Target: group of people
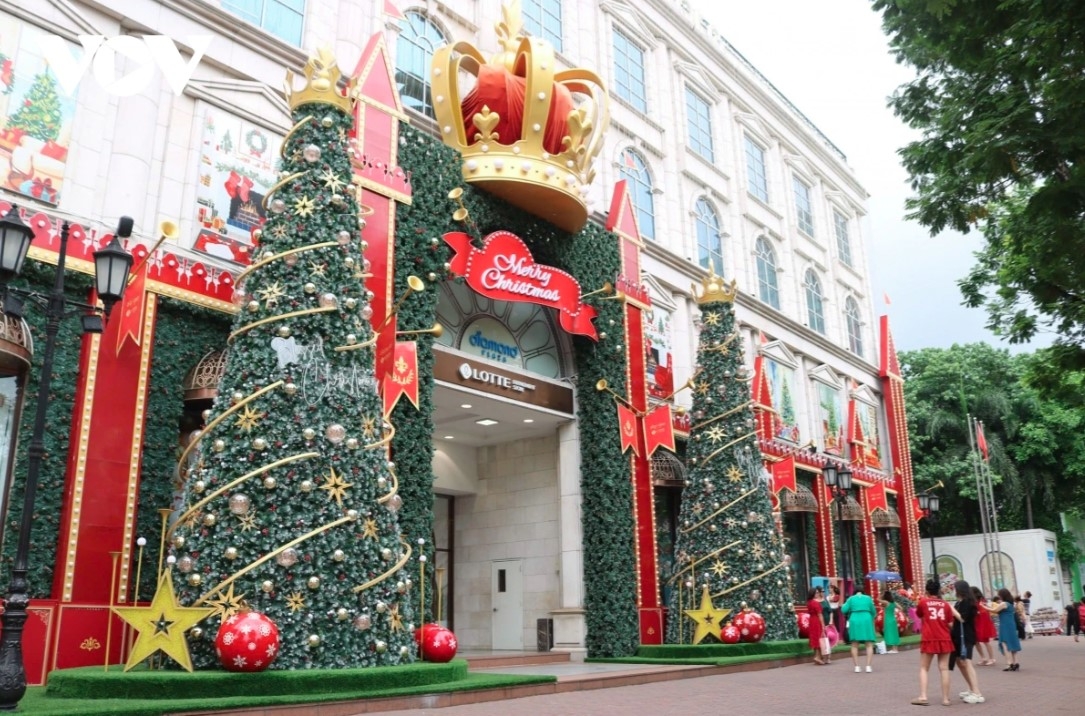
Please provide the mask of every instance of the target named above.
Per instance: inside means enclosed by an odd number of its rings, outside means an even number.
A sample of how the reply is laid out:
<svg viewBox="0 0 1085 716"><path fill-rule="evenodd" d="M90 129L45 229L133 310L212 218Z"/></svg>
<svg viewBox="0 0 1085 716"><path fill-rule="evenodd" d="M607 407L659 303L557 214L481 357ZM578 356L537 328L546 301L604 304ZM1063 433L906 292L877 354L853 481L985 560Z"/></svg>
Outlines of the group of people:
<svg viewBox="0 0 1085 716"><path fill-rule="evenodd" d="M980 590L961 580L954 583L955 601L951 603L941 598L939 582L931 579L926 585L926 594L914 604L908 584L904 585L902 599L887 589L877 602L860 588L843 602L838 588L834 584L827 595L822 587L814 587L808 591L807 610L810 615L808 634L809 644L814 653L813 664L830 665L832 652L828 631L830 623L850 645L854 671L860 674L859 645L865 644L865 672L871 672L876 618L879 604L884 611L882 632L887 654L897 653L900 639L895 611L907 608L921 634L920 649L920 696L910 702L915 705L927 706L928 675L930 664L937 660L940 676L942 703L950 706L950 672L958 666L968 688L958 694L967 704L984 703L975 666L990 666L996 663L993 642L997 639L1000 651L1006 658L1004 671L1015 672L1021 668L1016 656L1021 650L1019 631L1025 629L1017 612L1024 611L1023 605L1005 588L999 589L997 597L988 602ZM1085 623L1084 614L1077 628L1079 634Z"/></svg>
<svg viewBox="0 0 1085 716"><path fill-rule="evenodd" d="M958 665L968 688L958 694L966 703L977 704L985 701L980 688L973 658L974 651L978 651L981 658L977 665L988 666L996 663L991 643L996 637L993 619L998 621L997 637L1000 651L1006 655L1006 666L1003 671L1016 672L1021 668L1016 656L1021 650L1019 621L1013 595L1005 588L999 589L997 598L988 603L979 589L962 580L953 583L956 600L953 604L941 598L939 584L935 579L926 583L926 596L919 600L917 613L921 622L920 663L920 696L910 702L915 705L927 706L928 672L931 662L937 659L943 705L950 705L950 671Z"/></svg>
<svg viewBox="0 0 1085 716"><path fill-rule="evenodd" d="M1072 602L1066 606L1066 613L1063 618L1067 637L1073 635L1075 642L1078 642L1083 630L1085 630L1085 597L1084 595L1079 603Z"/></svg>

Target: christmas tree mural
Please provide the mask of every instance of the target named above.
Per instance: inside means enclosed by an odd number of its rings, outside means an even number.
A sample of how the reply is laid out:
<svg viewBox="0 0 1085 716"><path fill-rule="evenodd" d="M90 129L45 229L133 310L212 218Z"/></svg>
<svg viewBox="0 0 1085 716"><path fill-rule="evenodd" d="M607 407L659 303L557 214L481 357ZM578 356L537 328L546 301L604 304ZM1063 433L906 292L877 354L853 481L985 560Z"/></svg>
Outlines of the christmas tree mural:
<svg viewBox="0 0 1085 716"><path fill-rule="evenodd" d="M698 301L702 312L692 410L693 422L687 450L688 477L683 491L676 547L676 567L668 613L682 616L668 621L668 641L675 643L696 643L704 639L718 639L720 627L749 608L764 617L767 639L792 638L795 634L784 545L775 529L767 480L755 431L750 388L734 314L735 282L727 286L713 271L703 282L703 292Z"/></svg>
<svg viewBox="0 0 1085 716"><path fill-rule="evenodd" d="M23 130L27 135L43 141L54 141L58 138L61 127L62 117L60 98L57 92L57 81L47 67L43 72L35 76L23 100L23 104L7 119L7 128Z"/></svg>
<svg viewBox="0 0 1085 716"><path fill-rule="evenodd" d="M412 619L417 587L404 567L417 545L400 532L396 515L401 503L394 467L386 455L392 427L384 422L374 374L374 339L363 243L346 138L352 127L351 103L336 87L341 75L329 51L322 51L305 66L306 87L287 92L295 125L283 142L280 180L266 198L269 213L258 256L240 279L236 294L241 309L233 324L225 370L217 398L198 441L197 461L187 477L185 507L168 539L175 562L172 566L181 604L217 610L189 639L196 668L216 664L213 641L221 622L245 605L273 619L281 633L281 650L271 669L363 667L400 664L413 660Z"/></svg>

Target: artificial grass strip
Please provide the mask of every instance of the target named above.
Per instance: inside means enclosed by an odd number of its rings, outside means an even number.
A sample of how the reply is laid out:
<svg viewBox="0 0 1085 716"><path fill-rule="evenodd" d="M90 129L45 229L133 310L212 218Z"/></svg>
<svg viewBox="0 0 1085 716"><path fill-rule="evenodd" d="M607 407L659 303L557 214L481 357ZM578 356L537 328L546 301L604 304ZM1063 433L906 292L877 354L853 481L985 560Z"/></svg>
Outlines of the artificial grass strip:
<svg viewBox="0 0 1085 716"><path fill-rule="evenodd" d="M462 679L428 686L407 686L293 694L267 695L257 690L237 696L210 698L195 695L200 693L199 679L190 680L187 698L167 700L153 698L148 694L126 698L63 698L50 694L47 687L31 687L19 706L19 713L29 716L165 716L169 714L192 713L248 708L360 700L503 688L556 682L556 677L547 675L479 674L467 673ZM191 677L216 672L196 672L182 675Z"/></svg>

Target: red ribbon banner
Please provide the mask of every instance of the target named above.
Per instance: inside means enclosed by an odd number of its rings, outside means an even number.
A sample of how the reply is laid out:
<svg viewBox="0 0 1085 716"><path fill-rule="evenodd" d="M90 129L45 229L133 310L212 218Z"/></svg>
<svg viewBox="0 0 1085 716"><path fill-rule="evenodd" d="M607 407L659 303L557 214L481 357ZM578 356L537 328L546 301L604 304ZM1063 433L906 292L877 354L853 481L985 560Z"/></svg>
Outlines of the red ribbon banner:
<svg viewBox="0 0 1085 716"><path fill-rule="evenodd" d="M125 289L119 307L120 320L115 351L118 356L126 341L130 339L139 348L141 341L143 316L145 310L147 266L145 263L138 268L130 282Z"/></svg>
<svg viewBox="0 0 1085 716"><path fill-rule="evenodd" d="M533 303L558 309L560 326L568 333L582 335L598 340L597 333L592 321L596 316L595 308L580 302L580 285L570 274L552 267L536 263L529 249L520 238L508 231L495 231L484 238L482 250L472 245L472 238L466 233L452 231L442 236L455 252L450 263L451 272L465 278L469 286L479 294L498 300Z"/></svg>
<svg viewBox="0 0 1085 716"><path fill-rule="evenodd" d="M417 351L417 343L413 341L396 342L392 362L392 371L385 376L383 383L383 399L385 416L390 414L401 395L406 395L417 410L419 403L419 391Z"/></svg>
<svg viewBox="0 0 1085 716"><path fill-rule="evenodd" d="M793 492L797 492L796 478L795 473L795 461L793 457L789 457L772 464L771 474L772 476L772 493L777 493L782 489L788 489Z"/></svg>
<svg viewBox="0 0 1085 716"><path fill-rule="evenodd" d="M624 454L627 450L631 448L635 454L640 455L637 438L637 420L636 413L631 409L620 403L616 403L617 408L621 442L621 452Z"/></svg>
<svg viewBox="0 0 1085 716"><path fill-rule="evenodd" d="M644 422L646 450L649 457L660 447L665 447L673 452L676 448L670 406L669 404L661 404L655 408L644 417Z"/></svg>

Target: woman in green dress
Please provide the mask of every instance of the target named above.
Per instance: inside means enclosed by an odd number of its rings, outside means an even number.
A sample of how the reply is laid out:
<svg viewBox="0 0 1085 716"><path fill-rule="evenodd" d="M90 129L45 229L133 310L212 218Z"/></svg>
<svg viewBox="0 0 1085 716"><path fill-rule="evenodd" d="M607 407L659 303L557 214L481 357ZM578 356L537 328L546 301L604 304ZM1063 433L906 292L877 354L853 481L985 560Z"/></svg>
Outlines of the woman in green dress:
<svg viewBox="0 0 1085 716"><path fill-rule="evenodd" d="M895 601L891 590L886 590L883 594L880 603L884 611L882 632L885 644L887 649L887 653L898 653L898 646L900 643L900 637L896 615L899 608Z"/></svg>
<svg viewBox="0 0 1085 716"><path fill-rule="evenodd" d="M841 611L847 620L846 626L849 639L851 643L851 654L854 666L855 672L861 672L858 659L858 646L860 642L865 642L866 648L866 672L872 672L873 643L876 638L874 626L876 611L874 600L860 588L841 606Z"/></svg>

